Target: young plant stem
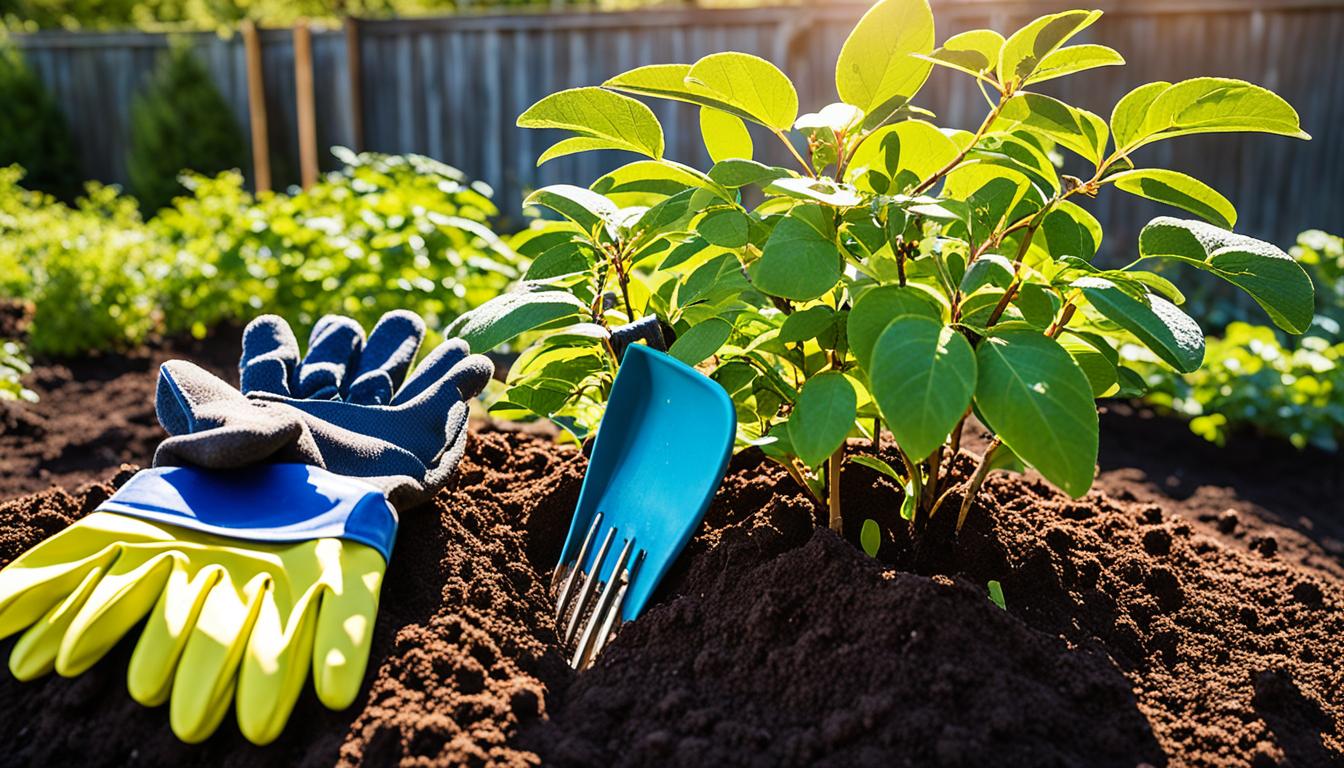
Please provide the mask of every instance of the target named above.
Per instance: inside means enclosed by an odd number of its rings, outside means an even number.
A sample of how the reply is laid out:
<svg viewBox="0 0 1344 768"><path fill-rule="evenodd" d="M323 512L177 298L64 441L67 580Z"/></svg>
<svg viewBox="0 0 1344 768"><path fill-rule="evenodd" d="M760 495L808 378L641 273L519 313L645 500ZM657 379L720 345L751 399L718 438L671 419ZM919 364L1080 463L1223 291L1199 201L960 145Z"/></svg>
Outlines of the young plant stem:
<svg viewBox="0 0 1344 768"><path fill-rule="evenodd" d="M871 449L876 456L881 447L881 416L873 418L873 429L871 441Z"/></svg>
<svg viewBox="0 0 1344 768"><path fill-rule="evenodd" d="M782 131L776 130L774 133L790 152L809 177L815 178L816 174L788 138Z"/></svg>
<svg viewBox="0 0 1344 768"><path fill-rule="evenodd" d="M792 460L780 460L779 462L799 487L815 498L815 495L801 472Z"/></svg>
<svg viewBox="0 0 1344 768"><path fill-rule="evenodd" d="M1072 302L1072 298L1066 301L1062 308L1059 316L1049 329L1046 334L1052 338L1057 338L1062 332L1075 313L1077 307Z"/></svg>
<svg viewBox="0 0 1344 768"><path fill-rule="evenodd" d="M843 535L843 521L841 509L841 476L844 454L844 447L843 445L828 458L827 479L829 522L829 527L838 534Z"/></svg>
<svg viewBox="0 0 1344 768"><path fill-rule="evenodd" d="M971 480L967 483L965 493L961 505L955 530L959 532L968 514L972 504L980 489L990 469L993 456L1001 444L1000 438L996 436L989 444Z"/></svg>
<svg viewBox="0 0 1344 768"><path fill-rule="evenodd" d="M951 433L950 446L950 453L953 459L953 461L960 451L960 446L963 432L966 421L972 412L969 406Z"/></svg>
<svg viewBox="0 0 1344 768"><path fill-rule="evenodd" d="M987 327L996 324L1019 289L1022 281L1020 274L1021 266L1035 233L1044 219L1045 215L1053 205L1053 201L1033 217L1027 229L1019 246L1013 262L1014 272L1014 279L992 311L986 323Z"/></svg>
<svg viewBox="0 0 1344 768"><path fill-rule="evenodd" d="M1006 103L1007 98L1000 98L999 102L992 108L974 135L971 141L947 164L921 183L912 191L911 195L919 195L926 191L940 179L959 165L965 157L986 134Z"/></svg>

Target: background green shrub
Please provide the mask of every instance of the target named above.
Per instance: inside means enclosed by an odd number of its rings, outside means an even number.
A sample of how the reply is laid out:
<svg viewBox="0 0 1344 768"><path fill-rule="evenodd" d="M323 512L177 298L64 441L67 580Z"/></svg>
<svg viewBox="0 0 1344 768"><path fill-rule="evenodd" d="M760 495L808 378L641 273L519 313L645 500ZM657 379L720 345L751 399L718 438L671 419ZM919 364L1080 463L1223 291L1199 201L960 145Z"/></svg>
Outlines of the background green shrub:
<svg viewBox="0 0 1344 768"><path fill-rule="evenodd" d="M29 68L18 50L0 40L0 104L5 105L0 111L0 167L22 162L27 168L27 185L32 189L44 191L68 200L73 198L79 189L74 147L65 118L35 73Z"/></svg>
<svg viewBox="0 0 1344 768"><path fill-rule="evenodd" d="M0 296L28 300L36 306L28 345L35 354L62 355L135 345L151 333L203 335L220 323L242 323L263 311L281 314L297 327L309 327L324 312L343 312L370 324L387 309L406 308L421 314L434 329L494 295L519 276L519 257L488 228L497 212L486 186L469 182L459 170L419 156L358 155L339 150L346 165L303 193L250 195L237 172L187 176L189 192L149 221L142 220L133 199L94 183L74 207L21 187L19 168L0 169Z"/></svg>
<svg viewBox="0 0 1344 768"><path fill-rule="evenodd" d="M178 178L184 169L209 174L240 167L245 158L245 147L240 128L205 68L185 46L173 45L161 58L158 66L144 90L134 98L131 110L131 140L127 160L131 191L140 200L142 210L151 213L166 205L183 190Z"/></svg>

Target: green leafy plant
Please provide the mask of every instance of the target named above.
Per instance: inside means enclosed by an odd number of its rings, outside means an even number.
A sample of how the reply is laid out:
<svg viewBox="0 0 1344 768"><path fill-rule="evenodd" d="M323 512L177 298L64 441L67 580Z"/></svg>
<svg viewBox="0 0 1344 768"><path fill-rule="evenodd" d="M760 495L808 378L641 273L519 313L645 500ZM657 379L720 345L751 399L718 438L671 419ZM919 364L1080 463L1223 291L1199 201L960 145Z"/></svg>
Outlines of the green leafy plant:
<svg viewBox="0 0 1344 768"><path fill-rule="evenodd" d="M554 418L581 436L595 423L616 363L605 340L613 325L653 314L675 334L670 353L707 371L730 392L738 408L740 446L757 445L828 505L831 527L842 528L839 482L848 437L864 436L877 445L883 424L895 438L899 467L869 455L853 459L892 476L905 490L902 513L918 530L951 499L960 498L959 526L989 470L1031 466L1070 495L1082 496L1093 481L1098 440L1095 398L1140 388L1141 377L1121 363L1117 349L1126 341L1142 344L1165 365L1185 373L1200 367L1204 334L1179 307L1183 295L1168 279L1140 267L1151 261L1174 261L1215 275L1247 292L1286 332L1301 333L1312 320L1313 291L1303 268L1275 246L1232 233L1237 211L1221 194L1184 173L1136 166L1144 146L1192 134L1253 131L1306 139L1293 108L1268 90L1235 79L1205 78L1143 85L1119 100L1109 120L1036 91L1036 84L1124 61L1104 45L1068 43L1102 14L1095 10L1045 15L1005 38L991 29L960 33L935 48L934 19L926 0L882 0L867 12L846 41L836 66L837 103L800 116L794 85L772 63L743 53L715 53L694 63L641 66L600 85L552 93L519 116L519 126L568 132L539 162L580 151L619 150L645 156L583 187L558 185L538 189L526 202L552 210L564 221L537 228L520 248L536 258L521 287L463 317L451 330L466 334L478 351L529 334L499 411ZM1142 230L1134 262L1121 270L1092 264L1103 237L1098 221L1079 203L1110 187L1179 208L1199 219L1158 218ZM965 73L986 97L987 115L974 131L939 129L913 101L934 65ZM715 165L705 172L664 157L663 129L650 109L633 96L684 101L700 107L702 135ZM964 423L973 412L995 435L975 474L963 483L949 480L943 461L958 452ZM783 147L793 164L786 168L757 160L759 141ZM1060 173L1049 158L1058 148L1087 169L1079 177Z"/></svg>
<svg viewBox="0 0 1344 768"><path fill-rule="evenodd" d="M239 167L245 160L245 146L240 129L205 68L186 45L174 44L162 56L150 81L134 100L131 107L130 145L127 158L130 187L146 213L151 213L166 205L183 190L178 176L185 171L212 174Z"/></svg>
<svg viewBox="0 0 1344 768"><path fill-rule="evenodd" d="M31 372L31 365L22 347L15 341L0 342L0 400L19 400L27 402L37 402L38 395L23 384L22 377Z"/></svg>
<svg viewBox="0 0 1344 768"><path fill-rule="evenodd" d="M6 106L0 110L0 167L22 162L27 168L29 187L71 200L80 189L74 147L65 117L57 107L53 98L16 48L0 39L0 103Z"/></svg>
<svg viewBox="0 0 1344 768"><path fill-rule="evenodd" d="M95 184L74 207L22 187L18 168L0 169L0 296L30 300L36 306L28 344L35 354L62 355L135 345L151 333L202 335L222 323L243 323L262 311L281 314L297 327L309 327L322 314L339 311L370 325L384 312L399 307L414 310L436 328L497 294L520 275L520 257L488 227L497 212L488 187L467 179L460 171L427 158L338 152L345 165L302 193L250 195L237 172L187 177L189 192L149 221L142 220L134 200Z"/></svg>
<svg viewBox="0 0 1344 768"><path fill-rule="evenodd" d="M1333 343L1321 336L1311 334L1292 347L1285 345L1273 328L1234 321L1220 338L1208 338L1205 362L1201 369L1182 375L1161 367L1145 349L1129 346L1121 349L1122 360L1143 376L1148 390L1145 401L1166 411L1188 418L1193 432L1222 446L1235 431L1250 431L1285 439L1300 449L1309 445L1335 452L1344 438L1344 342Z"/></svg>

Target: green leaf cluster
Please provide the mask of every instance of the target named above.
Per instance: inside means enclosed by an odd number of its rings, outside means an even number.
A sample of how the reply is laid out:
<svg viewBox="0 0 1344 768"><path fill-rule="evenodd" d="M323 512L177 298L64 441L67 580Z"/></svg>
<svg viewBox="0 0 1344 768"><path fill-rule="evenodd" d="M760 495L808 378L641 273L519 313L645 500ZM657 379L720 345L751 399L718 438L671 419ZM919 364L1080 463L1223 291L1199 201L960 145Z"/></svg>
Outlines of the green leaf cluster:
<svg viewBox="0 0 1344 768"><path fill-rule="evenodd" d="M24 385L22 378L31 372L31 363L21 345L15 341L2 341L0 345L0 400L18 400L28 402L37 402L38 395Z"/></svg>
<svg viewBox="0 0 1344 768"><path fill-rule="evenodd" d="M1196 371L1207 351L1200 326L1182 310L1183 292L1154 266L1168 264L1202 270L1245 292L1286 332L1301 333L1312 319L1312 283L1292 255L1232 231L1237 211L1223 195L1184 173L1139 165L1146 145L1192 134L1247 130L1306 139L1292 106L1264 88L1222 77L1143 85L1120 100L1109 119L1035 91L1038 83L1124 63L1119 52L1074 39L1101 16L1100 10L1046 14L1006 36L991 30L963 32L937 45L933 15L926 0L880 0L860 20L841 50L834 75L840 101L800 115L797 92L783 71L755 56L725 51L692 62L639 67L596 86L554 93L524 113L518 124L570 132L540 158L597 148L631 151L643 157L584 187L559 184L536 191L527 202L550 212L553 222L539 225L520 248L534 260L525 285L464 317L463 327L480 328L478 351L505 340L523 352L499 411L555 419L582 437L595 425L617 364L609 342L612 328L653 314L675 339L671 352L721 382L737 405L739 446L757 446L826 502L838 528L840 453L849 437L880 441L882 424L896 440L898 467L870 455L855 460L892 478L906 490L903 512L918 527L952 498L961 498L963 518L988 470L1029 466L1074 497L1091 487L1098 444L1095 398L1139 392L1145 381L1118 353L1124 344L1138 345L1176 372ZM1194 218L1157 218L1142 231L1129 267L1109 270L1093 263L1104 234L1086 204L1107 188L1164 203ZM989 112L975 130L939 128L915 102L933 66L965 72L986 97ZM663 157L663 132L646 99L669 99L696 104L712 167L701 171ZM942 474L972 413L995 434L980 470L964 485ZM1079 156L1090 170L1082 179L1060 173L1053 159L1061 149ZM756 144L761 138L780 143L793 163L774 166Z"/></svg>
<svg viewBox="0 0 1344 768"><path fill-rule="evenodd" d="M281 314L297 327L308 327L326 312L352 315L368 326L389 309L406 308L423 315L432 329L440 327L497 294L522 274L522 258L489 228L497 212L486 186L468 179L456 169L425 157L360 154L337 150L344 166L301 193L251 195L237 172L187 177L187 192L148 221L141 217L135 200L107 187L91 184L73 207L22 187L19 168L0 169L0 296L29 300L36 306L28 344L35 354L60 355L134 346L151 333L203 335L222 323L242 324L262 311Z"/></svg>

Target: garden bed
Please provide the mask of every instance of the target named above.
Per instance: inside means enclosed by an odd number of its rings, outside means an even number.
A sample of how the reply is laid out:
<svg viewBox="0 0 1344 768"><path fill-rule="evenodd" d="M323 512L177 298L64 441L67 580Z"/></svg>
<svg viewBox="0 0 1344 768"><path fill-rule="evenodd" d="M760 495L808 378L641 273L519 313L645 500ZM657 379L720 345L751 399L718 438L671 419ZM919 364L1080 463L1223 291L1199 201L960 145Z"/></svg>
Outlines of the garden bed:
<svg viewBox="0 0 1344 768"><path fill-rule="evenodd" d="M306 693L280 741L264 750L246 744L229 721L204 745L186 746L171 737L165 711L143 709L125 694L126 642L83 677L22 684L0 674L0 741L11 764L383 765L414 758L440 763L866 765L1328 765L1344 760L1344 575L1339 460L1249 441L1217 453L1173 423L1118 406L1102 417L1101 480L1085 500L1071 501L1037 478L992 477L960 537L950 537L945 514L916 547L904 537L895 485L854 464L843 475L849 538L869 516L884 528L879 564L817 525L821 513L781 470L750 453L736 457L704 526L646 617L624 629L593 670L575 676L556 649L545 588L581 484L584 462L578 452L502 425L478 425L454 486L425 507L406 513L385 588L366 690L350 711L329 713ZM44 399L34 407L0 403L0 564L84 514L130 473L120 462L146 463L159 436L152 409L154 368L167 349L77 365L38 367L32 383ZM224 343L185 350L218 371L232 364ZM985 597L987 580L1001 580L1008 610L1003 612ZM964 453L952 470L965 475L972 464Z"/></svg>

